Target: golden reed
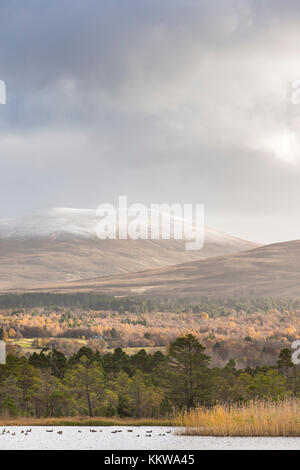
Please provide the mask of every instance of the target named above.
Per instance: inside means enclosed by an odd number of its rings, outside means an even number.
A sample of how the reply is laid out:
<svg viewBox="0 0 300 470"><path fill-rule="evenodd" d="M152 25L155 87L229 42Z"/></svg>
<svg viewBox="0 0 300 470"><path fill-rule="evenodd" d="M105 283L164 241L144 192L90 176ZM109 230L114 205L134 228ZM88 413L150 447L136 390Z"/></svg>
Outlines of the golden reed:
<svg viewBox="0 0 300 470"><path fill-rule="evenodd" d="M252 436L295 437L300 436L300 400L292 399L285 399L287 400L274 402L258 401L252 401L246 404L238 405L217 405L212 408L198 408L182 413L179 419L180 423L185 429L179 433L184 435L215 436Z"/></svg>

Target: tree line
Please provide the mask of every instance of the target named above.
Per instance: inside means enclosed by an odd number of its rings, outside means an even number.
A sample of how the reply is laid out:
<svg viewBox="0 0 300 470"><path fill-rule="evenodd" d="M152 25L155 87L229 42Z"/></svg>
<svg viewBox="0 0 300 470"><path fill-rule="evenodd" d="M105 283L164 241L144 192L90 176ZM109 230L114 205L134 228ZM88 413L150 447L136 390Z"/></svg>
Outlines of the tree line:
<svg viewBox="0 0 300 470"><path fill-rule="evenodd" d="M188 334L178 338L169 346L167 354L157 353L150 355L144 349L130 356L120 348L115 349L113 353L102 354L97 351L84 347L67 359L61 351L44 349L39 353L34 353L28 358L8 354L6 364L0 366L0 412L2 416L25 416L44 417L81 416L132 417L139 418L171 416L180 410L192 408L199 405L208 407L220 402L236 403L256 399L280 400L288 396L300 396L300 374L291 360L291 352L287 349L282 350L276 364L271 367L263 367L236 369L235 361L231 360L222 368L210 367L210 357L205 354L205 349L192 334Z"/></svg>
<svg viewBox="0 0 300 470"><path fill-rule="evenodd" d="M295 310L300 309L300 299L278 298L268 297L264 298L232 296L225 298L212 298L201 296L194 298L165 299L129 296L121 298L93 292L56 293L36 292L38 293L6 294L0 294L0 309L15 309L16 311L26 309L41 307L54 309L56 307L89 309L92 310L111 310L119 312L145 313L154 311L167 312L206 312L212 317L224 316L229 315L231 310L240 311L244 311L250 314L254 312L267 312L273 309L283 312L287 310Z"/></svg>

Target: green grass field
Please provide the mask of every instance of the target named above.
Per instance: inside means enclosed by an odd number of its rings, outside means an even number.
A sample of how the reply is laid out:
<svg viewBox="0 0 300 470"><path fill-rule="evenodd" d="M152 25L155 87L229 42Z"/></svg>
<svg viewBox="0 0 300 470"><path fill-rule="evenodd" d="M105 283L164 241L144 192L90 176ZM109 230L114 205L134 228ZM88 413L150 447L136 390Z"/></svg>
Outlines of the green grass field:
<svg viewBox="0 0 300 470"><path fill-rule="evenodd" d="M135 354L141 350L142 349L143 349L149 354L155 353L156 351L160 351L164 353L166 349L165 347L127 347L129 348L124 347L123 350L125 352L129 355L131 355ZM108 352L112 352L115 350L113 349L106 349L103 351Z"/></svg>
<svg viewBox="0 0 300 470"><path fill-rule="evenodd" d="M9 344L15 345L21 349L21 353L32 354L35 352L39 353L42 350L33 347L33 343L36 338L23 338L19 340L9 340ZM123 349L128 355L132 355L138 352L143 348L149 354L153 354L157 351L161 351L163 354L167 349L164 347L125 347L121 349ZM74 341L78 345L86 346L88 343L88 341L83 339L61 338L65 341ZM104 348L104 352L112 352L115 350L112 348ZM43 340L47 340L47 338L43 338ZM48 338L51 339L53 338Z"/></svg>

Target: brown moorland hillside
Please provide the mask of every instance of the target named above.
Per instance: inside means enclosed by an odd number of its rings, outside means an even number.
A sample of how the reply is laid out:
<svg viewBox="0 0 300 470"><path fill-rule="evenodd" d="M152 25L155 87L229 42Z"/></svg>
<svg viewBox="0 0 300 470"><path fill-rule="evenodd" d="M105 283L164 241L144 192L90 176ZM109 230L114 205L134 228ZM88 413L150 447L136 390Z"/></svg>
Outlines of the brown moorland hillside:
<svg viewBox="0 0 300 470"><path fill-rule="evenodd" d="M203 249L199 251L185 251L185 240L179 240L172 238L168 240L126 240L98 239L96 236L97 218L94 210L86 210L58 208L48 212L27 217L0 221L0 290L21 289L27 289L40 287L77 280L128 273L174 265L199 259L243 251L259 245L209 228L205 228L205 243Z"/></svg>
<svg viewBox="0 0 300 470"><path fill-rule="evenodd" d="M300 297L300 240L273 244L235 254L194 261L174 266L155 269L135 273L97 278L50 286L47 290L68 292L73 291L98 291L116 295L143 295L172 297L205 296L227 296L232 294L261 296L290 297Z"/></svg>

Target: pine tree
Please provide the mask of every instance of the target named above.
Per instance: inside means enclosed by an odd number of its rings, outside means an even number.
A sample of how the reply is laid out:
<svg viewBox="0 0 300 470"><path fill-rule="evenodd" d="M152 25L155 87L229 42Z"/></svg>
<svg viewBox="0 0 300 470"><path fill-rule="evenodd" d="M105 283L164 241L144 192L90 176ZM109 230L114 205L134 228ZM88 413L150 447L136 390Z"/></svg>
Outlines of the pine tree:
<svg viewBox="0 0 300 470"><path fill-rule="evenodd" d="M167 371L169 376L171 388L171 394L179 406L184 407L191 408L200 403L204 403L208 398L209 391L207 390L209 370L208 369L210 358L204 354L204 348L193 335L188 334L175 340L169 347Z"/></svg>

